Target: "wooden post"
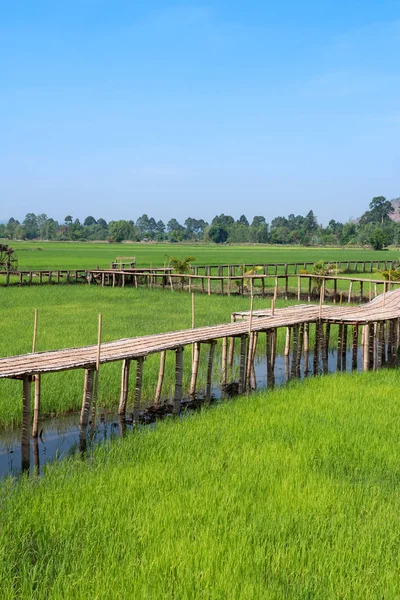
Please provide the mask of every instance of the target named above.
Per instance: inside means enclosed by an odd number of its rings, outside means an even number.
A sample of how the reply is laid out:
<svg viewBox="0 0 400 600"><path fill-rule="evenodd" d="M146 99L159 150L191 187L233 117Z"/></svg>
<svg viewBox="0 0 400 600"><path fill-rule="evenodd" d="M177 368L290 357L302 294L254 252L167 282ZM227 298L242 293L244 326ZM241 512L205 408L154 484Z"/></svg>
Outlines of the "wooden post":
<svg viewBox="0 0 400 600"><path fill-rule="evenodd" d="M96 372L94 382L93 391L92 414L91 433L93 437L95 426L96 413L97 407L97 403L99 380L99 374L100 358L101 346L102 324L102 316L103 315L99 314L98 319L98 340L97 344L96 365Z"/></svg>
<svg viewBox="0 0 400 600"><path fill-rule="evenodd" d="M313 277L309 276L308 281L308 302L311 302L311 290L312 282L312 278Z"/></svg>
<svg viewBox="0 0 400 600"><path fill-rule="evenodd" d="M297 298L300 303L301 297L301 279L299 274L298 279L298 281Z"/></svg>
<svg viewBox="0 0 400 600"><path fill-rule="evenodd" d="M143 367L144 357L139 357L136 361L136 379L135 392L134 403L133 418L136 425L140 424L139 423L140 412L141 398L142 387Z"/></svg>
<svg viewBox="0 0 400 600"><path fill-rule="evenodd" d="M322 365L324 374L328 374L328 350L330 330L330 324L328 323L325 324L325 335L324 332L324 325L321 321L320 327L321 335L320 334L321 349Z"/></svg>
<svg viewBox="0 0 400 600"><path fill-rule="evenodd" d="M285 347L284 354L285 356L289 356L290 350L290 346L291 328L287 326L286 331Z"/></svg>
<svg viewBox="0 0 400 600"><path fill-rule="evenodd" d="M122 365L121 384L120 403L119 401L118 415L125 416L126 412L127 398L128 400L129 383L130 361L129 359L125 359Z"/></svg>
<svg viewBox="0 0 400 600"><path fill-rule="evenodd" d="M242 335L241 338L240 355L239 378L239 393L243 393L245 389L246 364L246 354L247 344L246 335Z"/></svg>
<svg viewBox="0 0 400 600"><path fill-rule="evenodd" d="M30 428L31 406L31 379L30 375L24 375L23 379L22 398L22 426L21 449L21 465L22 471L28 471L30 467Z"/></svg>
<svg viewBox="0 0 400 600"><path fill-rule="evenodd" d="M334 290L333 301L335 305L337 301L337 280L335 277L334 282Z"/></svg>
<svg viewBox="0 0 400 600"><path fill-rule="evenodd" d="M384 362L384 321L380 321L377 325L378 327L377 338L377 368L381 368Z"/></svg>
<svg viewBox="0 0 400 600"><path fill-rule="evenodd" d="M267 374L267 387L272 390L275 384L274 377L273 361L272 358L272 349L273 339L272 341L273 330L266 330L266 352Z"/></svg>
<svg viewBox="0 0 400 600"><path fill-rule="evenodd" d="M227 377L227 341L228 341L226 337L225 336L222 340L222 398L225 398L226 391Z"/></svg>
<svg viewBox="0 0 400 600"><path fill-rule="evenodd" d="M81 410L80 417L80 427L86 428L88 424L93 392L93 387L95 371L94 369L85 369L84 391Z"/></svg>
<svg viewBox="0 0 400 600"><path fill-rule="evenodd" d="M215 349L217 341L213 339L210 343L208 362L207 369L206 395L205 398L206 402L210 402L211 398L212 376L213 361L214 357Z"/></svg>
<svg viewBox="0 0 400 600"><path fill-rule="evenodd" d="M34 414L32 430L32 437L37 438L39 429L40 407L40 403L41 381L41 377L39 373L34 376Z"/></svg>
<svg viewBox="0 0 400 600"><path fill-rule="evenodd" d="M296 377L300 377L300 366L302 353L304 338L304 323L300 323L299 325L298 342L297 348L296 367Z"/></svg>
<svg viewBox="0 0 400 600"><path fill-rule="evenodd" d="M155 405L158 406L160 401L165 370L166 352L167 351L163 350L160 355L160 365L159 370L158 381L155 396Z"/></svg>
<svg viewBox="0 0 400 600"><path fill-rule="evenodd" d="M228 360L228 363L229 367L233 367L234 349L235 341L235 337L231 336L229 340Z"/></svg>
<svg viewBox="0 0 400 600"><path fill-rule="evenodd" d="M362 365L363 371L368 371L369 369L368 345L368 328L367 324L364 324L362 330Z"/></svg>
<svg viewBox="0 0 400 600"><path fill-rule="evenodd" d="M182 397L182 389L183 367L183 346L176 349L175 383L174 402L174 406L173 411L175 415L179 415L180 413Z"/></svg>
<svg viewBox="0 0 400 600"><path fill-rule="evenodd" d="M195 395L199 364L200 350L200 343L196 342L193 346L192 372L191 376L190 391L190 395L193 399Z"/></svg>
<svg viewBox="0 0 400 600"><path fill-rule="evenodd" d="M374 360L375 358L375 330L374 323L370 323L368 327L369 334L368 337L368 350L369 364L369 368L370 370L375 368Z"/></svg>
<svg viewBox="0 0 400 600"><path fill-rule="evenodd" d="M347 360L346 362L347 356L347 334L348 326L345 324L343 324L342 343L342 352L341 369L342 371L346 371L347 365Z"/></svg>
<svg viewBox="0 0 400 600"><path fill-rule="evenodd" d="M360 281L360 297L359 302L362 303L363 301L363 281Z"/></svg>
<svg viewBox="0 0 400 600"><path fill-rule="evenodd" d="M208 296L212 295L211 294L211 279L209 275L208 277Z"/></svg>
<svg viewBox="0 0 400 600"><path fill-rule="evenodd" d="M296 368L298 349L298 340L299 326L298 324L294 324L292 328L293 332L292 353L291 373L291 377L295 377L296 375Z"/></svg>
<svg viewBox="0 0 400 600"><path fill-rule="evenodd" d="M274 371L276 357L277 341L277 329L275 328L271 330L272 347L271 350L271 358L272 368Z"/></svg>
<svg viewBox="0 0 400 600"><path fill-rule="evenodd" d="M305 323L304 332L304 351L305 353L309 351L309 323L307 322Z"/></svg>
<svg viewBox="0 0 400 600"><path fill-rule="evenodd" d="M352 293L352 291L353 281L350 281L349 288L348 299L348 303L351 303Z"/></svg>
<svg viewBox="0 0 400 600"><path fill-rule="evenodd" d="M314 346L313 367L313 372L314 376L318 375L319 352L319 345L320 327L320 323L318 320L315 324L315 335Z"/></svg>
<svg viewBox="0 0 400 600"><path fill-rule="evenodd" d="M32 429L32 437L37 437L38 435L40 412L40 399L41 381L40 374L36 374L33 378L34 382L34 413ZM36 353L37 335L38 313L38 309L35 309L34 318L34 329L33 334L32 353Z"/></svg>
<svg viewBox="0 0 400 600"><path fill-rule="evenodd" d="M352 369L353 371L357 370L358 347L358 345L359 329L358 324L355 323L353 326L352 347Z"/></svg>
<svg viewBox="0 0 400 600"><path fill-rule="evenodd" d="M337 371L341 371L342 363L342 352L343 332L343 325L341 322L338 326L338 330L337 351L337 366L336 364Z"/></svg>

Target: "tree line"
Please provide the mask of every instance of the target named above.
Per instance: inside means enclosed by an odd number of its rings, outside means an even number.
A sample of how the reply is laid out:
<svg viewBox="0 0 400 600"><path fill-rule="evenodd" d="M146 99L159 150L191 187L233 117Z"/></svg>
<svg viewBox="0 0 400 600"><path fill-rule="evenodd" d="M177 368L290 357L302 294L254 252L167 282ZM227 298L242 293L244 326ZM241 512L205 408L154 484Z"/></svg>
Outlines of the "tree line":
<svg viewBox="0 0 400 600"><path fill-rule="evenodd" d="M369 209L358 220L342 223L331 219L326 227L319 224L311 209L305 216L291 214L287 216L278 216L268 224L263 216L254 216L251 223L244 214L237 221L231 216L223 214L215 216L210 224L202 219L187 218L182 225L174 217L166 223L144 214L136 220L120 220L108 222L102 218L86 217L82 224L78 218L67 215L62 224L45 214L28 213L22 223L11 217L6 224L0 224L0 238L25 240L84 241L106 240L110 242L137 241L167 241L173 243L207 241L219 244L224 243L240 244L245 243L316 245L369 245L376 249L381 249L391 244L400 244L400 223L394 222L390 217L396 210L391 202L381 196L373 198L369 205Z"/></svg>

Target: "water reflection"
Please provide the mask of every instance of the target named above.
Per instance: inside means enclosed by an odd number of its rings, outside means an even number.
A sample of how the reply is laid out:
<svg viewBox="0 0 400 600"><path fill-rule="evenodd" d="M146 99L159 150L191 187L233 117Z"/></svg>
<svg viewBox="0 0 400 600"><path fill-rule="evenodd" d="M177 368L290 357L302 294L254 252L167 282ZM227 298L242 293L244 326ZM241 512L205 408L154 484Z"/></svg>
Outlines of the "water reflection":
<svg viewBox="0 0 400 600"><path fill-rule="evenodd" d="M43 468L48 462L65 458L79 452L84 459L92 453L93 449L98 443L109 444L113 438L123 436L134 427L133 415L123 419L116 414L100 414L94 426L79 427L79 413L71 415L48 419L42 422L40 436L31 440L29 444L21 445L22 429L18 428L0 431L0 477L19 474L25 470L36 474L43 473ZM345 370L351 350L347 350L338 357L336 351L324 349L316 357L313 352L307 352L293 360L292 356L276 355L274 369L267 369L265 355L256 355L250 381L252 389L273 388L282 384L293 378L303 378L313 374L329 373L337 371L337 361L341 361L339 369ZM228 368L227 383L223 392L217 382L206 392L214 401L224 397L230 398L238 394L239 388L238 380L239 361L233 360L233 366ZM141 415L141 423L146 424L156 421L156 419L172 415L173 401L172 396L168 403L157 408L151 407ZM203 404L205 395L197 395L195 399L181 402L183 412L196 409ZM357 364L361 365L361 348L359 348Z"/></svg>

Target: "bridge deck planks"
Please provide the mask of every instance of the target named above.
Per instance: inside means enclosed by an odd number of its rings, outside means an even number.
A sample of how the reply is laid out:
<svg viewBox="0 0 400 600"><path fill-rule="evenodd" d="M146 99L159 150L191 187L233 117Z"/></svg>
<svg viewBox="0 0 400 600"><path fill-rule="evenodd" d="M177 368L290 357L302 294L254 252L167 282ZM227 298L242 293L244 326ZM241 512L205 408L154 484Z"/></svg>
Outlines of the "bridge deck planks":
<svg viewBox="0 0 400 600"><path fill-rule="evenodd" d="M297 324L322 320L326 322L336 323L341 322L362 324L400 318L400 290L394 290L378 297L369 303L358 307L303 305L280 309L276 309L273 316L270 310L254 311L250 330L254 332L283 327L289 327ZM135 359L166 350L171 350L190 344L234 336L247 335L249 331L249 322L245 320L249 313L239 312L233 314L244 319L237 322L124 339L101 344L100 360L101 364L128 359ZM56 372L80 368L89 368L96 364L97 345L76 348L72 348L0 358L0 378L21 378L27 375Z"/></svg>

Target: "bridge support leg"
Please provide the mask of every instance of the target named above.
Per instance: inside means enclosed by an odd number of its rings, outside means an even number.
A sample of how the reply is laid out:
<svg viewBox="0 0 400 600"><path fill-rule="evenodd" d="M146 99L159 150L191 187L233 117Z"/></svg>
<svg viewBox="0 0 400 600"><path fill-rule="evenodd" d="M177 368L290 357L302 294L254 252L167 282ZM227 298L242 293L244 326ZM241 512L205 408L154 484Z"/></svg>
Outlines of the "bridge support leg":
<svg viewBox="0 0 400 600"><path fill-rule="evenodd" d="M81 428L86 428L88 424L89 418L90 409L92 400L93 390L95 371L94 369L86 369L85 372L84 391L81 410L80 419L80 424Z"/></svg>
<svg viewBox="0 0 400 600"><path fill-rule="evenodd" d="M136 384L135 388L134 409L133 417L136 425L139 423L139 416L141 400L142 385L143 363L145 358L141 357L136 360Z"/></svg>
<svg viewBox="0 0 400 600"><path fill-rule="evenodd" d="M206 398L205 396L206 402L210 402L211 398L212 375L213 362L215 350L216 342L217 344L216 340L212 340L210 343L207 371Z"/></svg>
<svg viewBox="0 0 400 600"><path fill-rule="evenodd" d="M182 389L183 367L183 347L176 348L176 352L175 380L174 405L174 414L179 415L180 413L182 397Z"/></svg>
<svg viewBox="0 0 400 600"><path fill-rule="evenodd" d="M31 379L30 375L24 375L23 380L23 392L22 396L23 400L22 413L22 427L21 450L21 465L22 471L27 471L30 467L30 428L31 406Z"/></svg>
<svg viewBox="0 0 400 600"><path fill-rule="evenodd" d="M158 380L155 397L155 405L159 405L161 395L164 376L165 368L166 355L166 351L165 350L161 352L160 357L160 363Z"/></svg>
<svg viewBox="0 0 400 600"><path fill-rule="evenodd" d="M225 398L227 381L227 339L225 336L222 340L222 396L223 400Z"/></svg>
<svg viewBox="0 0 400 600"><path fill-rule="evenodd" d="M192 370L190 388L190 395L193 400L195 395L196 387L198 372L199 365L200 349L200 342L195 342L193 350L193 355Z"/></svg>
<svg viewBox="0 0 400 600"><path fill-rule="evenodd" d="M128 397L129 385L130 359L125 359L122 366L121 383L121 390L119 406L118 411L118 415L125 416L126 412L126 408Z"/></svg>
<svg viewBox="0 0 400 600"><path fill-rule="evenodd" d="M32 430L32 437L37 439L38 435L39 422L40 412L40 405L41 383L41 378L40 373L34 376L35 387L34 388L34 414Z"/></svg>
<svg viewBox="0 0 400 600"><path fill-rule="evenodd" d="M246 365L246 350L247 344L246 335L242 335L241 338L240 355L239 378L239 393L243 393L245 390Z"/></svg>

